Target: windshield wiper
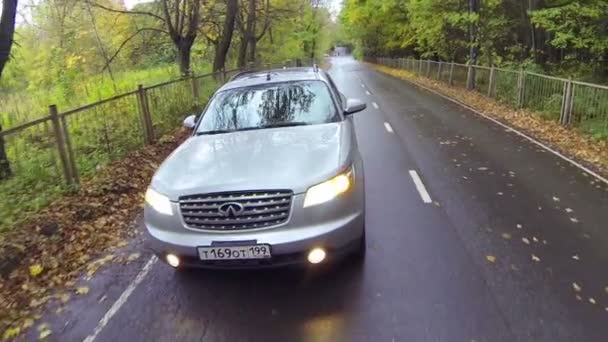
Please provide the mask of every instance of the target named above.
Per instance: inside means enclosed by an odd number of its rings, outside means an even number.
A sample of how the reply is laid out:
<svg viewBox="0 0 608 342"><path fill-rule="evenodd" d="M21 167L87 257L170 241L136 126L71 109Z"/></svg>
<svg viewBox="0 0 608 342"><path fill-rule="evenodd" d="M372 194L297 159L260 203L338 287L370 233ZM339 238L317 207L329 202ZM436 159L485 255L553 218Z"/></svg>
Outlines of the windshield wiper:
<svg viewBox="0 0 608 342"><path fill-rule="evenodd" d="M284 123L279 123L261 126L261 128L276 128L281 127L300 126L309 125L308 123L304 122L282 122Z"/></svg>
<svg viewBox="0 0 608 342"><path fill-rule="evenodd" d="M206 135L221 134L225 133L236 132L233 130L212 130L208 131L198 132L196 134L197 136L202 135Z"/></svg>
<svg viewBox="0 0 608 342"><path fill-rule="evenodd" d="M210 135L217 134L230 133L242 131L254 130L270 128L288 127L293 126L303 126L309 124L305 122L282 122L284 123L279 123L267 125L260 126L248 127L232 130L214 130L199 132L196 133L197 136L202 135Z"/></svg>

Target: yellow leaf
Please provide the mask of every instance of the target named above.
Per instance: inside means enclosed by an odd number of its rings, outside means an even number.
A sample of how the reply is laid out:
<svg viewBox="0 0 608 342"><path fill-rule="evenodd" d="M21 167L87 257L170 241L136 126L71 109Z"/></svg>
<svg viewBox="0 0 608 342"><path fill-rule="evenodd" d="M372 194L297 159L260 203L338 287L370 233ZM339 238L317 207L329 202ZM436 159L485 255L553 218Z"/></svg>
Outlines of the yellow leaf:
<svg viewBox="0 0 608 342"><path fill-rule="evenodd" d="M11 327L4 331L3 336L3 340L6 340L11 339L16 337L20 334L21 330L19 327Z"/></svg>
<svg viewBox="0 0 608 342"><path fill-rule="evenodd" d="M88 294L89 290L89 288L85 286L83 287L79 287L76 289L76 293L80 295L84 295Z"/></svg>
<svg viewBox="0 0 608 342"><path fill-rule="evenodd" d="M133 253L129 255L127 259L129 261L133 261L139 258L140 257L140 253Z"/></svg>
<svg viewBox="0 0 608 342"><path fill-rule="evenodd" d="M23 323L22 326L23 329L26 329L32 327L34 323L34 320L31 318L26 318Z"/></svg>
<svg viewBox="0 0 608 342"><path fill-rule="evenodd" d="M42 340L46 339L46 338L52 334L52 331L50 329L46 328L42 330L41 330L39 334L39 339Z"/></svg>
<svg viewBox="0 0 608 342"><path fill-rule="evenodd" d="M65 303L70 300L70 295L66 293L59 295L59 300L60 298L61 302Z"/></svg>
<svg viewBox="0 0 608 342"><path fill-rule="evenodd" d="M35 277L41 274L43 270L43 267L39 264L34 264L29 267L29 271L30 275Z"/></svg>
<svg viewBox="0 0 608 342"><path fill-rule="evenodd" d="M496 261L496 257L491 255L487 255L486 258L488 262L493 263Z"/></svg>

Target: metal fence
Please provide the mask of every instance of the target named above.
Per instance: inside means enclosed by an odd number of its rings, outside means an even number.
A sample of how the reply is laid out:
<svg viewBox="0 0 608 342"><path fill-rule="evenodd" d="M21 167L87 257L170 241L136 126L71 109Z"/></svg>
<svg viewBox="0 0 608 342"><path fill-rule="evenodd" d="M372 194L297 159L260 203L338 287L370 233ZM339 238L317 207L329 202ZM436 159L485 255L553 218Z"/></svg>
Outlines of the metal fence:
<svg viewBox="0 0 608 342"><path fill-rule="evenodd" d="M219 86L241 70L230 70L178 79L146 87L139 85L135 90L77 108L61 112L55 105L49 106L47 115L36 120L0 131L0 229L15 218L19 212L34 210L44 205L56 194L79 184L81 177L93 174L105 164L145 145L153 143L156 139L178 127L187 113L199 113ZM279 64L249 65L246 70L259 70L290 66L296 66L295 62L287 61ZM310 65L307 61L297 65Z"/></svg>
<svg viewBox="0 0 608 342"><path fill-rule="evenodd" d="M546 119L554 120L565 126L577 128L599 139L608 139L608 86L599 85L545 75L522 70L515 70L493 67L424 60L397 58L369 57L365 61L395 68L407 70L419 76L443 82L451 86L466 88L498 101L516 108L526 108Z"/></svg>

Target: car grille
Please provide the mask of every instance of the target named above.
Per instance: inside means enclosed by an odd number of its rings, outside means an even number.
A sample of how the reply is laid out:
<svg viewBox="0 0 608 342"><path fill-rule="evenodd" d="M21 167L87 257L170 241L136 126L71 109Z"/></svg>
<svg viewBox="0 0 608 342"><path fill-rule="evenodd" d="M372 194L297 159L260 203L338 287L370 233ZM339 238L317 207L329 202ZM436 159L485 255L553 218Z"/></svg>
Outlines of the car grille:
<svg viewBox="0 0 608 342"><path fill-rule="evenodd" d="M274 190L270 191L250 191L183 196L178 199L182 216L187 226L198 229L223 231L252 229L269 227L285 223L289 217L291 205L292 191L284 190Z"/></svg>

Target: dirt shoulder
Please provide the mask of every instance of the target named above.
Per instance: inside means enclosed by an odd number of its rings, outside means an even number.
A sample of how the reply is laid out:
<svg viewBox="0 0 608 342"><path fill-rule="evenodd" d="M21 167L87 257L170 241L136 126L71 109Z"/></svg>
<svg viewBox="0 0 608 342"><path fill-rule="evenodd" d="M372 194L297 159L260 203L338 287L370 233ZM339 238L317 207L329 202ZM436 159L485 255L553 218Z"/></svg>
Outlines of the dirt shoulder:
<svg viewBox="0 0 608 342"><path fill-rule="evenodd" d="M540 115L531 111L522 109L517 110L488 98L478 93L457 87L451 87L444 83L420 77L408 71L367 63L371 67L379 71L434 90L471 107L485 114L524 132L551 146L562 153L571 157L592 170L604 176L608 176L608 141L595 140L575 129L569 129L553 121L542 119Z"/></svg>
<svg viewBox="0 0 608 342"><path fill-rule="evenodd" d="M85 273L89 278L104 264L110 262L124 262L132 256L117 257L111 252L126 245L137 232L132 223L141 212L144 193L154 172L167 155L177 147L190 133L185 130L178 130L173 134L163 137L155 144L129 154L124 158L110 164L98 173L95 178L84 182L79 190L56 201L17 227L0 236L0 323L0 340L11 340L35 324L46 304L55 303L59 307L69 301L72 296L86 295L89 289L76 286L78 277Z"/></svg>

